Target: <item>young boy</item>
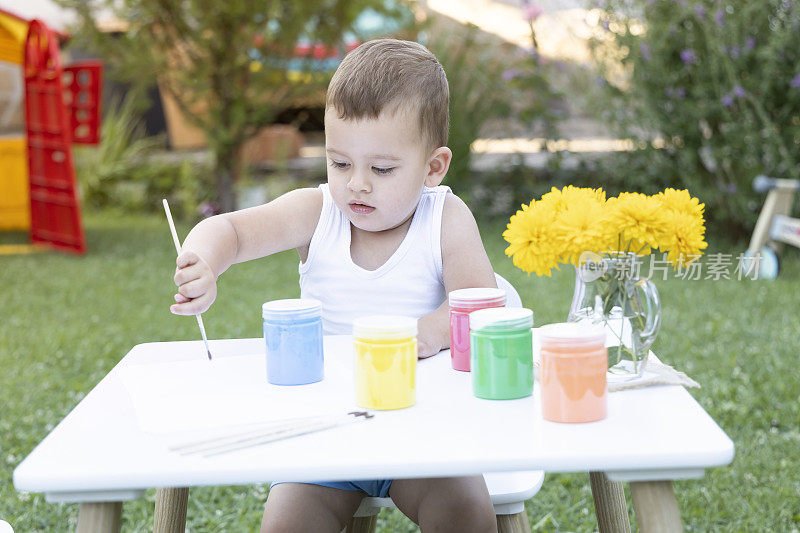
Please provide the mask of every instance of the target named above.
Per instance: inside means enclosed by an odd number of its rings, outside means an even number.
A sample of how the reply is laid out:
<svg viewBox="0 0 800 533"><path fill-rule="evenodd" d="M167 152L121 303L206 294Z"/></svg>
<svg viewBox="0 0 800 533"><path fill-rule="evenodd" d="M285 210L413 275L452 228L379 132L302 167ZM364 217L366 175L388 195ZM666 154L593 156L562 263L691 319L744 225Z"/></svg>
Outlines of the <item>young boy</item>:
<svg viewBox="0 0 800 533"><path fill-rule="evenodd" d="M354 317L387 313L418 317L419 357L428 357L449 346L448 291L470 287L496 287L495 277L470 209L442 183L453 155L447 146L449 93L445 72L427 48L413 42L384 39L365 43L347 55L332 78L327 95L325 122L328 182L318 188L294 190L265 205L213 217L200 222L185 239L174 279L179 288L171 312L186 315L204 312L216 298L216 278L233 264L296 248L299 254L301 296L323 301L323 327L326 334L351 334ZM270 488L261 531L342 531L366 493L372 496L391 496L398 508L425 531L496 531L494 511L482 476L453 478L378 480L328 483L279 483Z"/></svg>

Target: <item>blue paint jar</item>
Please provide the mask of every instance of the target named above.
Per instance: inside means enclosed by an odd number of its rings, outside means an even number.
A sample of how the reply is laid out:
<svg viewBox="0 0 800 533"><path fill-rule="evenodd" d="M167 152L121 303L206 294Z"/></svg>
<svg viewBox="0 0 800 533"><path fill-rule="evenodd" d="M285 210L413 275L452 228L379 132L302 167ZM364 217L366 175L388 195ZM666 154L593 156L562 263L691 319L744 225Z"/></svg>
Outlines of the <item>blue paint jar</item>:
<svg viewBox="0 0 800 533"><path fill-rule="evenodd" d="M269 383L277 385L301 385L321 381L324 376L323 341L321 310L321 302L313 299L287 299L265 302L262 307L263 328L266 347L267 378Z"/></svg>

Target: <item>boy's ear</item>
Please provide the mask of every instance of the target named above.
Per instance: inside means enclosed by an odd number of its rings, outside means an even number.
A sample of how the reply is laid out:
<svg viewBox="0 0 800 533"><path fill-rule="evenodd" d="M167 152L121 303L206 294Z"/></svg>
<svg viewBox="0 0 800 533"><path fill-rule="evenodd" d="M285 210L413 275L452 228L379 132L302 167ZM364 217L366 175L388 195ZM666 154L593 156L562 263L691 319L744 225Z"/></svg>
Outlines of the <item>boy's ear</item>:
<svg viewBox="0 0 800 533"><path fill-rule="evenodd" d="M449 168L450 163L452 159L452 152L448 147L444 146L434 150L431 155L426 166L427 171L424 183L426 187L434 187L439 185L444 178Z"/></svg>

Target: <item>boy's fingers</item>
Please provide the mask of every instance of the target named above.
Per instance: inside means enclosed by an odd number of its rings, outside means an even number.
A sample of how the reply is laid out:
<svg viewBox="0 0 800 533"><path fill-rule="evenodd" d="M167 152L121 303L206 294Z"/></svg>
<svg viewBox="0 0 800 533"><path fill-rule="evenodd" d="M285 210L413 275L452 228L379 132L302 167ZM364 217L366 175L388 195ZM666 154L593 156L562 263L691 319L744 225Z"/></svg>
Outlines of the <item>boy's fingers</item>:
<svg viewBox="0 0 800 533"><path fill-rule="evenodd" d="M170 306L170 310L173 314L182 315L196 315L205 312L213 302L213 298L207 294L202 297L193 299L184 303L174 304Z"/></svg>
<svg viewBox="0 0 800 533"><path fill-rule="evenodd" d="M186 252L181 252L178 256L176 260L176 264L178 269L184 268L187 266L197 263L199 261L199 257L193 252L188 251Z"/></svg>
<svg viewBox="0 0 800 533"><path fill-rule="evenodd" d="M431 356L438 352L436 351L424 341L420 341L422 342L418 342L418 358L423 359Z"/></svg>
<svg viewBox="0 0 800 533"><path fill-rule="evenodd" d="M187 251L179 254L176 260L176 271L173 280L178 287L178 293L174 295L175 304L170 306L170 310L173 314L182 315L197 315L208 309L215 299L216 291L214 286L209 287L208 280L203 278L204 270L201 266L199 257L195 252Z"/></svg>
<svg viewBox="0 0 800 533"><path fill-rule="evenodd" d="M198 314L193 310L195 306L192 302L181 304L175 304L170 307L170 312L177 315L185 315L185 316Z"/></svg>
<svg viewBox="0 0 800 533"><path fill-rule="evenodd" d="M175 284L178 286L180 286L184 284L201 278L202 272L200 269L191 267L186 267L177 269L173 279Z"/></svg>
<svg viewBox="0 0 800 533"><path fill-rule="evenodd" d="M195 299L200 297L207 293L208 291L207 283L200 279L194 280L180 285L178 291L180 294L188 299Z"/></svg>

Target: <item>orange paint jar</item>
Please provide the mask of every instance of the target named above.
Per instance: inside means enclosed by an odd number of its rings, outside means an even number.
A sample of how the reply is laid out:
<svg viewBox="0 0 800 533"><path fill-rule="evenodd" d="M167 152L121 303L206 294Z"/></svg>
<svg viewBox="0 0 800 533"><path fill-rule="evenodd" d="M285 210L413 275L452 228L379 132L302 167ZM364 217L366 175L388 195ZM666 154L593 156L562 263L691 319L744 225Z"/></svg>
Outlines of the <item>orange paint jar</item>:
<svg viewBox="0 0 800 533"><path fill-rule="evenodd" d="M577 423L597 421L606 418L607 402L607 392L606 375L608 364L608 355L605 346L605 332L602 326L594 326L578 323L560 323L544 326L539 329L539 336L541 347L541 368L540 375L543 418L551 422Z"/></svg>

